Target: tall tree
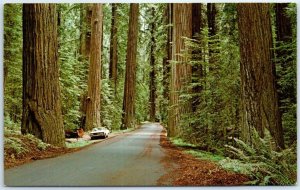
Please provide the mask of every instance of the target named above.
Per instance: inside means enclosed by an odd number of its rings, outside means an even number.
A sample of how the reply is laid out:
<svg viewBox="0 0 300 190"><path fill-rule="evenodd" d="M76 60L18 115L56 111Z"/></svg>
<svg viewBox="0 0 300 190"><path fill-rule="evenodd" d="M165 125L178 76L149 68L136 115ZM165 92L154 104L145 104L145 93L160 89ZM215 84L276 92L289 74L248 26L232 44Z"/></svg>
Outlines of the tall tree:
<svg viewBox="0 0 300 190"><path fill-rule="evenodd" d="M275 140L277 146L284 149L283 129L282 131L281 117L278 106L278 97L276 89L275 72L275 66L272 61L273 56L272 45L272 34L269 8L269 4L261 4L255 3L249 4L241 3L237 5L239 34L240 47L241 65L240 64L241 72L242 100L243 104L243 121L242 125L243 136L245 140L251 143L251 134L252 128L256 129L262 138L264 135L264 128L268 129Z"/></svg>
<svg viewBox="0 0 300 190"><path fill-rule="evenodd" d="M163 59L163 81L162 79L163 90L164 104L162 108L162 120L164 123L167 119L167 109L169 98L169 93L170 73L170 64L172 57L172 44L171 46L172 38L172 3L169 3L165 5L165 16L164 20L165 24L167 27L166 29L167 35L165 47L165 56Z"/></svg>
<svg viewBox="0 0 300 190"><path fill-rule="evenodd" d="M286 73L290 74L287 70L293 60L291 55L292 53L291 49L284 47L286 48L279 48L281 46L285 46L292 42L292 26L290 17L287 15L286 11L288 7L288 3L276 3L275 5L276 21L276 46L280 46L276 48L276 57L277 63L281 68L281 72L277 73L277 74L279 78L280 79L287 75ZM296 104L296 93L295 85L292 83L287 84L289 85L285 85L284 90L282 85L279 85L279 92L280 92L279 96L281 101L284 101L284 99L288 99L295 104ZM281 105L283 113L284 112L286 112L285 106Z"/></svg>
<svg viewBox="0 0 300 190"><path fill-rule="evenodd" d="M200 46L200 42L201 38L200 37L202 28L203 28L201 11L203 6L199 3L193 3L192 6L192 36ZM200 64L194 64L192 67L192 76L193 74L192 82L196 82L203 77L203 72L202 65ZM199 105L199 100L200 102L198 95L201 91L202 87L198 84L199 85L195 85L193 89L193 93L195 94L192 101L192 111L195 112L196 110L197 105ZM201 60L202 56L201 54L202 54L201 50L197 47L197 49L192 51L192 56L193 60L197 61Z"/></svg>
<svg viewBox="0 0 300 190"><path fill-rule="evenodd" d="M90 58L90 62L88 78L88 92L87 96L86 119L86 130L90 130L94 127L98 127L101 126L100 113L100 103L101 81L101 68L102 36L103 29L102 26L103 19L102 4L93 4L92 7L91 30Z"/></svg>
<svg viewBox="0 0 300 190"><path fill-rule="evenodd" d="M114 88L114 92L116 96L117 87L116 81L117 83L117 64L118 60L117 49L118 42L117 41L117 5L116 3L112 3L112 13L111 28L110 47L110 59L109 72L109 76L112 81Z"/></svg>
<svg viewBox="0 0 300 190"><path fill-rule="evenodd" d="M150 107L150 121L155 121L156 105L155 103L156 99L156 86L155 82L156 78L155 65L155 45L156 47L155 32L156 28L155 27L155 8L153 7L151 7L151 13L152 21L150 25L151 40L150 43L150 68L151 66L150 75L150 83L149 87L150 93L149 99Z"/></svg>
<svg viewBox="0 0 300 190"><path fill-rule="evenodd" d="M130 4L129 21L128 39L127 44L126 65L125 84L124 91L123 108L123 112L121 129L125 129L136 126L135 125L135 97L136 75L136 58L137 50L138 28L139 5L140 4L138 4L132 3L134 4Z"/></svg>
<svg viewBox="0 0 300 190"><path fill-rule="evenodd" d="M182 55L184 50L186 50L186 46L184 41L184 37L192 38L192 4L173 4L173 8L172 15L173 19L172 48L172 60L173 62L171 66L170 96L169 123L168 121L169 136L173 136L177 135L180 131L179 130L180 117L182 113L185 113L189 106L187 105L180 105L179 98L180 92L185 88L191 77L191 65L187 63L188 58Z"/></svg>
<svg viewBox="0 0 300 190"><path fill-rule="evenodd" d="M216 16L217 12L216 5L215 3L208 3L207 6L207 15L208 31L208 35L209 39L210 39L208 44L209 48L209 61L210 65L209 67L212 71L215 66L217 65L213 64L216 62L215 57L216 49L215 51L213 47L214 43L213 41L215 34L216 36L217 29L216 20Z"/></svg>
<svg viewBox="0 0 300 190"><path fill-rule="evenodd" d="M61 109L60 87L59 82L58 54L57 25L57 19L56 4L24 4L23 7L23 106L22 125L21 129L23 134L30 133L43 140L44 142L59 146L65 146L65 142L63 121Z"/></svg>

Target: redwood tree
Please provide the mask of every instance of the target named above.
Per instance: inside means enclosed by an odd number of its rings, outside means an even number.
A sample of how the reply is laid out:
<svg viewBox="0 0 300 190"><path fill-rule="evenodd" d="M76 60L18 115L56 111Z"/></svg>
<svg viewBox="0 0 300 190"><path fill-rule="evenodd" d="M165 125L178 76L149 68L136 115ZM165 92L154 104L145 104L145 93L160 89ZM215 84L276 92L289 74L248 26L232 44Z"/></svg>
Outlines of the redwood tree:
<svg viewBox="0 0 300 190"><path fill-rule="evenodd" d="M138 28L139 5L140 4L138 4L132 3L134 4L130 4L129 21L128 39L127 46L126 64L125 85L124 90L123 107L122 124L121 129L125 129L136 126L135 125L135 97L136 75L136 58L137 50Z"/></svg>
<svg viewBox="0 0 300 190"><path fill-rule="evenodd" d="M58 146L65 146L64 128L61 107L61 101L59 79L58 54L57 23L57 19L56 4L24 4L23 7L23 107L22 124L21 129L23 134L30 133L48 143Z"/></svg>
<svg viewBox="0 0 300 190"><path fill-rule="evenodd" d="M240 67L241 71L242 100L243 106L243 115L242 130L244 139L251 143L251 128L255 128L262 138L266 127L274 138L277 146L284 149L283 131L281 121L281 115L279 114L278 101L278 97L276 89L275 72L275 66L272 61L273 57L272 44L272 34L270 16L269 4L250 3L250 4L242 3L237 5L239 34L241 63Z"/></svg>
<svg viewBox="0 0 300 190"><path fill-rule="evenodd" d="M155 105L156 97L156 86L155 82L156 78L155 65L155 48L156 44L155 35L155 20L154 22L155 14L155 9L153 6L151 9L151 16L153 20L150 25L151 40L150 45L150 68L151 66L150 75L150 83L149 87L150 93L149 99L150 107L150 121L155 121L155 111L156 103Z"/></svg>
<svg viewBox="0 0 300 190"><path fill-rule="evenodd" d="M90 62L88 78L88 90L86 106L86 130L90 130L94 127L98 127L101 125L100 114L100 103L101 81L101 64L102 30L103 15L102 8L102 4L93 4L92 7L91 30L90 58Z"/></svg>
<svg viewBox="0 0 300 190"><path fill-rule="evenodd" d="M114 92L116 95L116 90L117 84L116 86L117 78L117 64L118 60L117 49L117 11L117 5L116 3L112 3L112 13L111 28L110 47L110 59L109 72L109 76L112 81L112 83L114 88Z"/></svg>
<svg viewBox="0 0 300 190"><path fill-rule="evenodd" d="M181 114L186 112L190 105L180 105L179 99L180 91L184 89L186 85L190 80L191 76L191 65L187 63L187 57L181 55L186 48L183 37L192 38L192 4L179 4L175 3L177 4L173 4L172 19L173 23L172 44L172 60L173 62L171 66L170 98L169 119L168 126L169 132L169 136L176 136L179 132L179 126L180 118Z"/></svg>

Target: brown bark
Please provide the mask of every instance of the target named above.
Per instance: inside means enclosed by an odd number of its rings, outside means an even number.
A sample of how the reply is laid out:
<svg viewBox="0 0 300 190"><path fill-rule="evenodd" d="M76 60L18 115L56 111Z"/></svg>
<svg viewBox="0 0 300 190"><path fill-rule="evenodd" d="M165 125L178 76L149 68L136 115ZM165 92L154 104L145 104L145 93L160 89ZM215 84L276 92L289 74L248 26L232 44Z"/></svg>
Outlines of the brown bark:
<svg viewBox="0 0 300 190"><path fill-rule="evenodd" d="M117 64L118 60L117 49L118 42L117 41L117 5L116 3L112 3L112 15L111 26L111 30L110 49L110 58L109 75L110 79L111 79L114 86L114 92L116 96L117 88Z"/></svg>
<svg viewBox="0 0 300 190"><path fill-rule="evenodd" d="M183 50L187 50L186 49L183 37L192 38L192 4L173 4L173 10L172 14L173 20L173 31L172 36L173 40L172 49L172 61L174 61L171 66L171 71L170 94L170 102L169 121L168 125L169 131L169 136L173 137L180 133L179 128L180 117L182 113L185 113L189 106L187 105L179 105L179 99L180 91L184 89L186 84L190 81L191 71L191 65L187 64L187 57L182 57Z"/></svg>
<svg viewBox="0 0 300 190"><path fill-rule="evenodd" d="M122 124L121 129L125 129L133 127L135 127L135 97L136 75L136 58L137 50L138 28L139 5L140 4L133 4L135 3L131 4L130 5L129 21L128 40L127 45L126 66L125 83L124 92L123 107Z"/></svg>
<svg viewBox="0 0 300 190"><path fill-rule="evenodd" d="M163 94L165 99L168 100L169 100L169 89L170 71L170 62L172 58L172 44L171 46L172 38L172 25L171 27L172 21L172 4L170 3L166 5L165 16L165 25L168 25L167 30L168 36L167 34L166 47L166 56L163 61L163 82L164 90Z"/></svg>
<svg viewBox="0 0 300 190"><path fill-rule="evenodd" d="M207 13L208 31L208 35L210 40L208 44L209 52L209 61L210 65L209 67L211 71L216 67L215 63L216 61L215 57L215 53L217 53L213 46L214 46L214 42L210 41L213 40L215 35L216 35L217 28L216 21L216 16L217 12L216 5L215 3L208 3L207 6Z"/></svg>
<svg viewBox="0 0 300 190"><path fill-rule="evenodd" d="M282 126L281 121L281 117L279 113L278 102L278 97L276 89L275 76L275 67L272 61L273 56L272 47L272 36L270 16L269 8L269 4L257 4L259 3L246 4L242 3L237 5L240 47L241 65L240 64L241 72L242 100L243 104L243 119L242 128L243 138L247 141L251 143L251 128L255 128L262 138L264 135L264 129L268 129L275 140L277 146L283 149L284 145Z"/></svg>
<svg viewBox="0 0 300 190"><path fill-rule="evenodd" d="M91 37L90 58L90 62L88 78L88 94L87 98L86 117L86 125L85 130L90 130L95 127L101 127L100 113L100 109L101 75L101 54L102 34L103 30L102 29L103 15L102 8L102 4L93 4L92 7L91 30Z"/></svg>
<svg viewBox="0 0 300 190"><path fill-rule="evenodd" d="M23 7L23 106L22 125L21 129L23 134L30 133L48 143L58 146L65 146L64 130L61 106L58 60L57 19L56 4L24 4Z"/></svg>
<svg viewBox="0 0 300 190"><path fill-rule="evenodd" d="M277 3L275 4L276 22L276 40L279 41L287 42L291 41L292 37L292 33L291 22L290 18L288 17L286 13L286 9L288 8L288 3Z"/></svg>
<svg viewBox="0 0 300 190"><path fill-rule="evenodd" d="M89 59L90 55L91 55L90 50L91 52L91 22L93 11L92 4L88 4L85 6L86 18L85 16L86 20L85 33L85 38L84 53L83 53L86 58Z"/></svg>
<svg viewBox="0 0 300 190"><path fill-rule="evenodd" d="M150 74L150 83L149 87L150 95L149 99L150 107L150 121L154 122L155 120L155 113L156 103L155 105L156 97L156 86L155 82L156 78L155 65L155 48L156 44L155 37L155 20L154 22L155 14L155 10L153 6L151 9L151 16L153 20L154 21L150 24L151 28L151 38L150 57L150 65L151 69Z"/></svg>

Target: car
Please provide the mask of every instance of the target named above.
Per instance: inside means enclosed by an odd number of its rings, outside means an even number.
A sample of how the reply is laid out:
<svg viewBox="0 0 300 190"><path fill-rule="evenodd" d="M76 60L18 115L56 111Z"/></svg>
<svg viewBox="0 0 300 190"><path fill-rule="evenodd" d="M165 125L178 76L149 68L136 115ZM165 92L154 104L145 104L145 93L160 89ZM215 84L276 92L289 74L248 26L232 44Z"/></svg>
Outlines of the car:
<svg viewBox="0 0 300 190"><path fill-rule="evenodd" d="M108 137L108 135L110 132L107 128L103 127L96 127L98 128L93 128L91 132L90 133L91 140L97 138L104 138Z"/></svg>

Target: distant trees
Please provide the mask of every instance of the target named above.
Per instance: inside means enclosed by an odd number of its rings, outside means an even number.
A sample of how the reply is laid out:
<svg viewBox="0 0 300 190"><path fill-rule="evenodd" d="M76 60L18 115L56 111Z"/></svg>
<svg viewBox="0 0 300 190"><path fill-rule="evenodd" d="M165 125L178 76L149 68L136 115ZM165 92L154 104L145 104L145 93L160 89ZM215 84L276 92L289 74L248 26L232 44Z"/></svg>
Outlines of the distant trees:
<svg viewBox="0 0 300 190"><path fill-rule="evenodd" d="M281 116L279 112L278 101L278 97L276 89L275 72L275 66L273 62L272 40L272 36L269 4L237 4L240 46L241 60L241 83L242 89L243 113L243 136L247 141L251 143L251 128L255 128L261 137L263 137L265 129L268 129L274 138L277 146L284 149L283 131L281 121Z"/></svg>
<svg viewBox="0 0 300 190"><path fill-rule="evenodd" d="M30 133L48 143L59 146L65 146L64 129L61 107L59 76L58 68L57 25L56 4L24 4L23 7L23 103L22 130L22 134Z"/></svg>
<svg viewBox="0 0 300 190"><path fill-rule="evenodd" d="M130 4L129 23L128 38L127 45L126 64L125 87L124 87L123 110L122 124L121 129L125 129L130 128L135 126L135 97L136 89L135 91L136 83L136 60L137 50L138 28L139 5L139 4Z"/></svg>
<svg viewBox="0 0 300 190"><path fill-rule="evenodd" d="M92 128L101 126L100 113L100 103L101 81L101 63L102 31L103 31L102 26L103 19L102 4L93 4L92 7L91 30L90 58L90 62L88 78L88 87L87 100L86 121L86 125L85 130L91 130Z"/></svg>

